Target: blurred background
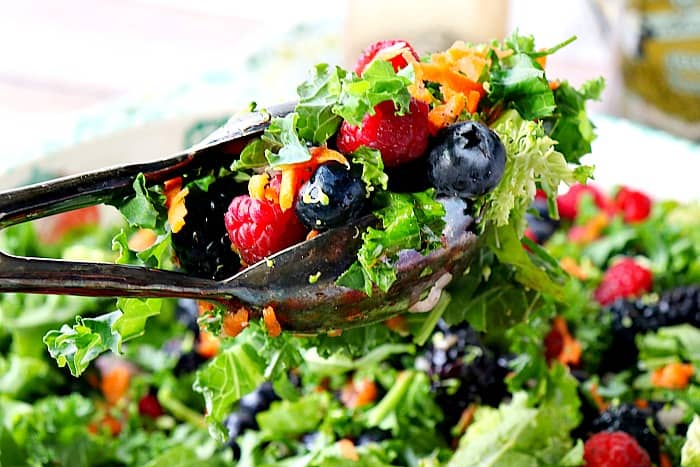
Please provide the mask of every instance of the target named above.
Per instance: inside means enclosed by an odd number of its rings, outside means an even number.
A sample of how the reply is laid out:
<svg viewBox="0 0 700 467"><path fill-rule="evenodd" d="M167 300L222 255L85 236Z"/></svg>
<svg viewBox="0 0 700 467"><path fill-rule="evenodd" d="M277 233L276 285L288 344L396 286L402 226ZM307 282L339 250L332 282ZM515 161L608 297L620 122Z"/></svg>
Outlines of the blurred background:
<svg viewBox="0 0 700 467"><path fill-rule="evenodd" d="M76 143L97 140L104 135L165 120L184 125L198 114L204 123L185 137L195 139L212 126L252 100L264 104L289 99L310 66L321 61L350 65L363 47L377 38L401 37L409 40L422 52L448 47L454 40L480 41L502 37L515 29L536 35L539 47L552 46L575 34L579 40L553 55L546 66L549 78L564 77L577 84L602 74L609 83L602 100L593 107L594 113L629 117L684 137L700 140L700 0L571 0L564 2L553 0L450 0L432 1L382 0L233 2L229 0L25 0L5 3L0 18L0 125L5 153L0 159L0 170L48 152L59 151Z"/></svg>

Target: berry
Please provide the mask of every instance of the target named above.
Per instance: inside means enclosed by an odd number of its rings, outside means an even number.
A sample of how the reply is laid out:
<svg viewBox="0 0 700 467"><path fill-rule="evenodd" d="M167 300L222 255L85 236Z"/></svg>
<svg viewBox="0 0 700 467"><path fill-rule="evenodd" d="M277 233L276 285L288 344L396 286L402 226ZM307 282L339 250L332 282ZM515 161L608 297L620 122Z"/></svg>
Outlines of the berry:
<svg viewBox="0 0 700 467"><path fill-rule="evenodd" d="M191 352L182 353L179 358L173 371L174 375L179 377L185 374L192 373L204 363L207 359L201 356L195 351L189 351Z"/></svg>
<svg viewBox="0 0 700 467"><path fill-rule="evenodd" d="M199 334L200 330L198 322L199 312L199 307L196 300L192 299L178 299L175 310L176 319L194 333L196 338Z"/></svg>
<svg viewBox="0 0 700 467"><path fill-rule="evenodd" d="M485 194L494 189L502 177L506 161L506 151L498 136L486 126L477 122L466 121L449 126L438 135L437 143L430 152L428 159L430 180L440 194L465 198L473 198Z"/></svg>
<svg viewBox="0 0 700 467"><path fill-rule="evenodd" d="M506 362L502 359L498 359L490 350L483 346L476 331L467 325L449 327L444 321L440 321L432 338L423 355L416 363L417 367L426 370L433 382L432 384L437 393L437 402L442 407L448 429L454 425L467 407L474 402L495 406L507 395L504 379L508 371ZM460 383L455 391L454 381Z"/></svg>
<svg viewBox="0 0 700 467"><path fill-rule="evenodd" d="M584 446L584 458L586 467L653 467L649 455L639 445L634 438L624 432L617 431L611 432L597 433L587 440Z"/></svg>
<svg viewBox="0 0 700 467"><path fill-rule="evenodd" d="M623 258L607 269L603 276L602 280L594 293L594 297L599 304L604 305L608 305L614 302L618 298L630 298L639 296L651 290L653 279L651 271L640 265L631 258Z"/></svg>
<svg viewBox="0 0 700 467"><path fill-rule="evenodd" d="M340 151L348 155L363 145L380 151L385 167L395 167L421 157L427 148L429 135L428 114L429 108L427 104L412 98L409 107L409 112L405 115L396 115L396 110L392 101L385 101L374 107L375 115L368 114L364 116L361 126L356 126L344 121L341 125L337 139L337 146Z"/></svg>
<svg viewBox="0 0 700 467"><path fill-rule="evenodd" d="M548 207L546 198L536 197L531 206L532 209L536 210L537 216L529 213L525 215L528 222L529 238L539 244L543 243L551 237L559 226L559 221L551 219L549 215Z"/></svg>
<svg viewBox="0 0 700 467"><path fill-rule="evenodd" d="M377 57L389 61L392 65L395 72L407 66L408 62L403 54L409 53L417 60L419 60L419 56L413 48L407 41L401 40L382 40L370 44L362 53L358 59L354 67L355 72L360 76L371 62Z"/></svg>
<svg viewBox="0 0 700 467"><path fill-rule="evenodd" d="M239 403L239 411L247 411L251 413L256 414L267 410L273 401L279 400L279 398L275 392L270 382L264 382L253 391L242 397Z"/></svg>
<svg viewBox="0 0 700 467"><path fill-rule="evenodd" d="M234 456L237 459L240 455L240 448L235 439L249 429L256 430L258 426L256 419L257 414L268 410L272 402L279 399L275 393L270 382L264 382L253 391L242 397L239 403L238 409L227 417L224 423L229 435L227 445L232 448Z"/></svg>
<svg viewBox="0 0 700 467"><path fill-rule="evenodd" d="M242 195L233 199L224 217L226 229L233 246L246 264L251 265L266 257L303 240L307 231L299 220L294 209L289 209L283 212L278 204L266 200L262 201L254 199L247 195Z"/></svg>
<svg viewBox="0 0 700 467"><path fill-rule="evenodd" d="M619 371L632 366L636 364L638 352L635 342L636 334L655 331L662 327L683 324L690 324L700 328L700 285L691 285L674 288L663 293L657 301L650 302L642 299L630 300L617 299L608 309L611 319L611 327L612 341L604 359L605 369L609 371Z"/></svg>
<svg viewBox="0 0 700 467"><path fill-rule="evenodd" d="M606 209L609 203L607 199L599 189L591 185L574 184L569 188L568 192L557 197L558 210L561 218L571 220L575 219L578 214L578 208L583 196L588 195L592 196L595 204L601 209Z"/></svg>
<svg viewBox="0 0 700 467"><path fill-rule="evenodd" d="M204 278L223 279L231 276L239 270L240 264L239 258L231 248L231 242L228 237L223 218L231 199L235 196L244 192L246 186L236 183L232 178L222 178L210 184L206 192L195 186L191 186L185 200L187 211L185 218L185 224L179 232L172 234L172 243L177 257L182 268L192 275Z"/></svg>
<svg viewBox="0 0 700 467"><path fill-rule="evenodd" d="M296 204L296 213L303 224L310 229L315 229L321 231L349 223L359 218L362 211L366 204L366 193L364 184L361 179L353 174L348 167L336 162L329 162L318 167L309 181L302 186L299 192Z"/></svg>
<svg viewBox="0 0 700 467"><path fill-rule="evenodd" d="M623 186L617 193L614 200L615 207L622 213L624 221L628 223L634 223L644 221L650 214L652 203L650 198L645 194L639 191L632 190Z"/></svg>
<svg viewBox="0 0 700 467"><path fill-rule="evenodd" d="M164 412L156 396L156 395L150 393L145 395L139 400L138 405L138 410L140 415L150 417L154 419L159 417L164 414Z"/></svg>
<svg viewBox="0 0 700 467"><path fill-rule="evenodd" d="M359 436L355 442L356 446L360 446L372 443L379 443L385 440L392 438L392 432L389 430L384 430L380 428L368 428Z"/></svg>
<svg viewBox="0 0 700 467"><path fill-rule="evenodd" d="M648 453L652 460L657 461L659 454L659 441L655 433L659 433L663 431L662 427L651 410L647 409L641 409L632 404L620 404L603 412L592 423L593 430L597 432L602 431L613 432L622 431L633 437L639 445Z"/></svg>

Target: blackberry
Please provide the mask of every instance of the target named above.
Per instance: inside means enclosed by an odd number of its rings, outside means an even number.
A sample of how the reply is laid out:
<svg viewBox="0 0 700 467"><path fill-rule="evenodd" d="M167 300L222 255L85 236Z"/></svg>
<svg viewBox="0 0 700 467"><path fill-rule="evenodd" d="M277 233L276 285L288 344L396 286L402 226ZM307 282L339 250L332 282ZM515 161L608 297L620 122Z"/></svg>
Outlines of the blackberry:
<svg viewBox="0 0 700 467"><path fill-rule="evenodd" d="M427 347L422 358L418 359L417 366L426 371L432 380L433 388L436 392L436 400L445 415L445 423L449 429L458 421L463 411L473 402L494 406L498 405L507 394L504 379L508 371L506 359L500 359L481 343L478 333L466 324L450 327L442 319L437 326L431 342Z"/></svg>
<svg viewBox="0 0 700 467"><path fill-rule="evenodd" d="M653 461L658 463L659 459L659 440L657 435L663 432L663 428L658 421L654 413L649 409L641 409L632 404L626 403L608 409L603 412L593 421L592 426L594 432L607 431L611 432L616 431L623 431L634 437L639 444L647 451Z"/></svg>
<svg viewBox="0 0 700 467"><path fill-rule="evenodd" d="M195 299L178 299L175 310L176 319L185 326L188 330L192 331L196 339L199 335L200 329L198 324L199 308Z"/></svg>
<svg viewBox="0 0 700 467"><path fill-rule="evenodd" d="M683 324L690 324L700 328L700 284L683 286L668 290L662 294L657 301L649 302L643 299L626 300L618 299L608 309L611 315L611 326L612 342L604 360L604 369L608 371L618 371L635 365L638 357L638 350L635 343L635 336L640 333L653 332L662 327Z"/></svg>
<svg viewBox="0 0 700 467"><path fill-rule="evenodd" d="M185 218L185 224L180 231L172 235L172 243L176 254L183 269L194 276L219 280L229 277L237 272L240 266L240 259L231 248L231 244L224 223L224 215L233 198L246 192L246 186L236 183L231 177L218 179L209 185L208 191L204 191L195 185L189 186L189 192L185 198L185 204L187 211Z"/></svg>

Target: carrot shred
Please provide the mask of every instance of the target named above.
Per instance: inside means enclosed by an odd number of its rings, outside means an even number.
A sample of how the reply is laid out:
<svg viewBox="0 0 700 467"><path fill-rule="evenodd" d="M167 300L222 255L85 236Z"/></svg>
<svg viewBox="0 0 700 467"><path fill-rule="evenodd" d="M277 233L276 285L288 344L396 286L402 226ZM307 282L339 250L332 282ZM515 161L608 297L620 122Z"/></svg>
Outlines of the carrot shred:
<svg viewBox="0 0 700 467"><path fill-rule="evenodd" d="M147 249L154 244L157 238L156 234L153 230L149 229L141 228L129 238L128 243L128 248L133 251L139 252L143 251Z"/></svg>
<svg viewBox="0 0 700 467"><path fill-rule="evenodd" d="M248 183L248 188L249 196L254 199L262 202L265 198L265 190L268 185L270 181L270 176L266 173L253 175L250 179Z"/></svg>
<svg viewBox="0 0 700 467"><path fill-rule="evenodd" d="M206 301L200 300L198 300L197 303L198 309L198 313L200 316L210 312L214 310L214 304Z"/></svg>
<svg viewBox="0 0 700 467"><path fill-rule="evenodd" d="M598 390L598 385L594 382L591 386L590 391L589 391L592 399L599 411L602 412L608 409L609 405L600 394Z"/></svg>
<svg viewBox="0 0 700 467"><path fill-rule="evenodd" d="M588 276L582 268L578 264L573 258L569 257L565 257L560 260L560 265L562 269L570 275L580 280L586 280Z"/></svg>
<svg viewBox="0 0 700 467"><path fill-rule="evenodd" d="M659 466L662 467L673 467L673 465L669 456L667 453L660 453L659 458Z"/></svg>
<svg viewBox="0 0 700 467"><path fill-rule="evenodd" d="M651 381L652 385L659 388L674 389L683 389L687 387L694 372L694 368L692 364L682 363L670 363L654 371L651 375Z"/></svg>
<svg viewBox="0 0 700 467"><path fill-rule="evenodd" d="M241 307L237 310L226 314L223 320L223 333L229 337L235 337L249 325L249 311L245 307Z"/></svg>
<svg viewBox="0 0 700 467"><path fill-rule="evenodd" d="M559 88L560 84L561 83L557 80L552 80L554 81L549 81L548 85L550 90L554 91Z"/></svg>
<svg viewBox="0 0 700 467"><path fill-rule="evenodd" d="M289 168L282 171L282 176L279 197L279 202L280 208L283 212L289 209L293 206L294 201L298 188L297 184L298 180L298 171L293 168Z"/></svg>
<svg viewBox="0 0 700 467"><path fill-rule="evenodd" d="M356 408L365 406L375 401L378 393L376 385L373 380L364 378L358 381L354 380L349 381L341 390L340 399L347 408Z"/></svg>
<svg viewBox="0 0 700 467"><path fill-rule="evenodd" d="M275 314L273 307L268 306L263 309L263 319L268 332L271 337L278 337L281 333L281 326Z"/></svg>
<svg viewBox="0 0 700 467"><path fill-rule="evenodd" d="M546 66L547 60L547 56L545 55L538 57L534 60L542 67L543 70Z"/></svg>
<svg viewBox="0 0 700 467"><path fill-rule="evenodd" d="M337 441L337 443L341 456L345 458L356 462L359 461L359 456L355 446L353 442L349 439L345 438Z"/></svg>
<svg viewBox="0 0 700 467"><path fill-rule="evenodd" d="M555 332L559 334L562 340L562 347L560 353L554 358L564 365L576 365L580 362L582 351L580 343L573 338L570 333L564 317L558 316L553 319L551 332Z"/></svg>
<svg viewBox="0 0 700 467"><path fill-rule="evenodd" d="M167 212L168 216L168 222L170 225L173 233L178 233L185 224L185 217L187 214L187 209L185 205L185 198L189 192L188 187L180 190L170 198Z"/></svg>
<svg viewBox="0 0 700 467"><path fill-rule="evenodd" d="M408 331L408 325L406 317L402 315L398 315L388 319L384 322L387 327L391 330L401 335L405 335Z"/></svg>
<svg viewBox="0 0 700 467"><path fill-rule="evenodd" d="M467 110L470 114L474 114L477 111L478 105L482 95L479 91L470 91L467 96Z"/></svg>
<svg viewBox="0 0 700 467"><path fill-rule="evenodd" d="M182 185L182 177L175 177L164 182L164 191L166 199L166 207L170 207L170 202L177 192L181 191Z"/></svg>
<svg viewBox="0 0 700 467"><path fill-rule="evenodd" d="M639 398L635 400L635 406L641 409L645 409L649 407L649 402L645 399L639 399Z"/></svg>
<svg viewBox="0 0 700 467"><path fill-rule="evenodd" d="M197 354L207 359L215 357L218 353L220 345L219 339L210 333L206 331L202 330L200 333L200 337L198 341L195 346L195 350Z"/></svg>
<svg viewBox="0 0 700 467"><path fill-rule="evenodd" d="M113 405L120 401L125 395L129 387L131 375L130 371L126 365L120 364L115 366L107 373L103 376L100 385L100 389L108 404Z"/></svg>

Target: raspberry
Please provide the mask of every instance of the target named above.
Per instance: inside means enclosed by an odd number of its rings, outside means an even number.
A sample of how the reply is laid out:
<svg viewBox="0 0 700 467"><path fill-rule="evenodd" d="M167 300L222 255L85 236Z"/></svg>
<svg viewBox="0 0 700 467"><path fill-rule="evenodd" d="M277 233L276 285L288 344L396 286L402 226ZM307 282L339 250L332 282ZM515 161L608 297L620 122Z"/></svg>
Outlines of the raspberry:
<svg viewBox="0 0 700 467"><path fill-rule="evenodd" d="M586 467L651 467L652 465L650 458L647 452L642 449L633 437L624 432L619 431L615 432L605 432L597 433L587 440L584 446L584 458Z"/></svg>
<svg viewBox="0 0 700 467"><path fill-rule="evenodd" d="M604 305L609 305L619 298L629 298L639 296L651 290L653 279L651 271L638 264L632 258L624 258L607 269L600 284L594 293L594 297L599 304Z"/></svg>
<svg viewBox="0 0 700 467"><path fill-rule="evenodd" d="M368 65L379 55L383 59L389 61L392 65L395 72L407 66L408 63L404 55L405 52L409 52L416 60L419 60L419 56L413 48L407 41L401 40L383 40L371 44L362 52L355 65L354 70L360 77ZM393 56L391 55L394 51L397 53Z"/></svg>
<svg viewBox="0 0 700 467"><path fill-rule="evenodd" d="M164 414L163 410L156 396L150 393L145 395L139 400L138 405L138 410L140 415L150 417L154 419L159 417Z"/></svg>
<svg viewBox="0 0 700 467"><path fill-rule="evenodd" d="M289 209L283 212L278 204L266 200L260 201L252 198L248 195L241 195L233 199L224 217L226 229L234 248L248 265L252 265L266 257L303 240L306 234L305 228L298 219L294 209Z"/></svg>
<svg viewBox="0 0 700 467"><path fill-rule="evenodd" d="M395 108L392 101L385 101L374 107L375 115L366 114L360 128L343 121L337 139L338 150L348 155L364 145L380 151L385 166L394 167L418 158L422 156L427 148L429 135L428 114L429 109L427 104L412 98L409 107L409 113L401 116L395 114Z"/></svg>
<svg viewBox="0 0 700 467"><path fill-rule="evenodd" d="M628 223L634 223L644 221L650 214L652 202L650 198L644 193L624 187L622 187L617 193L614 200L615 207L622 213L624 221Z"/></svg>
<svg viewBox="0 0 700 467"><path fill-rule="evenodd" d="M608 206L608 201L601 191L595 187L590 185L575 184L570 187L568 192L557 197L557 202L559 213L561 218L571 220L575 219L578 213L578 207L583 195L588 194L592 196L595 203L600 209L606 209Z"/></svg>

